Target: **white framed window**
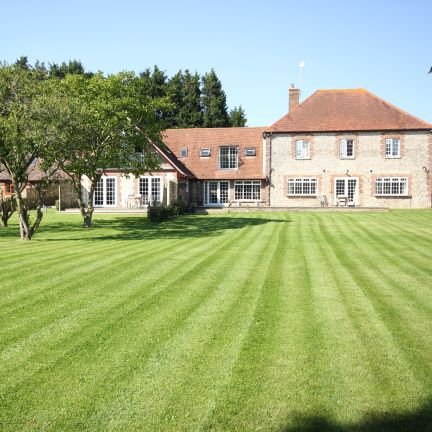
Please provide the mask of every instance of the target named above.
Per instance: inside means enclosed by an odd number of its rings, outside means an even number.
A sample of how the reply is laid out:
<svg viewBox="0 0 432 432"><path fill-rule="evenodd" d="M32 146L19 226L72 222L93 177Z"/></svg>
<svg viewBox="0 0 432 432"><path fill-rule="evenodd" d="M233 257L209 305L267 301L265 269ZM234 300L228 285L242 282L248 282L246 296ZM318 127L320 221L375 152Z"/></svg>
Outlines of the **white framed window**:
<svg viewBox="0 0 432 432"><path fill-rule="evenodd" d="M187 157L188 155L188 149L186 148L182 148L180 151L180 156L178 157Z"/></svg>
<svg viewBox="0 0 432 432"><path fill-rule="evenodd" d="M310 150L309 141L305 140L297 140L295 144L296 158L297 159L309 159L310 157Z"/></svg>
<svg viewBox="0 0 432 432"><path fill-rule="evenodd" d="M151 204L158 204L162 203L163 196L162 181L161 177L148 176L144 176L139 178L139 193L141 197L142 204L146 205Z"/></svg>
<svg viewBox="0 0 432 432"><path fill-rule="evenodd" d="M350 139L341 139L339 143L339 150L340 158L343 159L352 159L355 157L354 154L354 140Z"/></svg>
<svg viewBox="0 0 432 432"><path fill-rule="evenodd" d="M304 195L308 196L308 195L312 196L317 194L317 178L289 178L288 181L288 195Z"/></svg>
<svg viewBox="0 0 432 432"><path fill-rule="evenodd" d="M225 204L229 202L229 181L205 181L204 186L204 205L221 205Z"/></svg>
<svg viewBox="0 0 432 432"><path fill-rule="evenodd" d="M94 193L93 201L94 207L112 207L116 206L116 177L104 176L97 182Z"/></svg>
<svg viewBox="0 0 432 432"><path fill-rule="evenodd" d="M261 193L261 182L252 180L245 180L243 181L235 181L235 200L243 200L245 201L250 200L260 200L261 198L260 191Z"/></svg>
<svg viewBox="0 0 432 432"><path fill-rule="evenodd" d="M408 179L405 177L383 177L375 179L375 196L406 196L408 193Z"/></svg>
<svg viewBox="0 0 432 432"><path fill-rule="evenodd" d="M209 148L201 148L200 151L200 157L210 157L211 153L211 149Z"/></svg>
<svg viewBox="0 0 432 432"><path fill-rule="evenodd" d="M400 156L400 139L394 138L389 138L385 140L385 157L388 158L399 158Z"/></svg>
<svg viewBox="0 0 432 432"><path fill-rule="evenodd" d="M245 148L245 156L256 156L256 148L254 147L247 147L249 148Z"/></svg>
<svg viewBox="0 0 432 432"><path fill-rule="evenodd" d="M219 169L238 169L238 146L223 146L219 148Z"/></svg>

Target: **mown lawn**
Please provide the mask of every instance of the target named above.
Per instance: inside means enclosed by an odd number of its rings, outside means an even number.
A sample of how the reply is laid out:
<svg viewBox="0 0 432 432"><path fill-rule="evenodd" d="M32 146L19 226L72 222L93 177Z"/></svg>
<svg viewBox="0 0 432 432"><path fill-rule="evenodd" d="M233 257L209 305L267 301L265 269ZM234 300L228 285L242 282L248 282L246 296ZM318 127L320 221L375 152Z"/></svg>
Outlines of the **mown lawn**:
<svg viewBox="0 0 432 432"><path fill-rule="evenodd" d="M432 430L432 210L373 213L242 213L218 216L187 216L159 225L149 225L143 216L96 216L93 230L81 229L79 216L48 214L40 231L30 243L18 241L16 220L9 229L0 228L0 431L423 431Z"/></svg>

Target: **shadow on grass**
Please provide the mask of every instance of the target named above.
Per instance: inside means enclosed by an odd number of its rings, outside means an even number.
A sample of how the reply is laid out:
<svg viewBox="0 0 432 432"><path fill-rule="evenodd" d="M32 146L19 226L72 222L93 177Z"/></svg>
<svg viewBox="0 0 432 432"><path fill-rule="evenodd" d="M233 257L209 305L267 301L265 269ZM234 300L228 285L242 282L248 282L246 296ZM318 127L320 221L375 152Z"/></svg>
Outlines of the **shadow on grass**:
<svg viewBox="0 0 432 432"><path fill-rule="evenodd" d="M213 237L221 234L227 230L237 230L247 227L263 225L272 222L289 222L285 220L267 218L247 217L219 217L205 216L201 217L187 216L182 216L159 224L149 223L145 217L116 216L108 219L102 219L95 218L93 227L88 229L69 221L64 223L54 222L47 222L35 236L42 241L63 240L67 241L92 240L134 240L157 239L171 239ZM12 228L0 230L0 237L17 237L18 231ZM50 238L41 238L47 233ZM55 238L50 236L56 234Z"/></svg>
<svg viewBox="0 0 432 432"><path fill-rule="evenodd" d="M280 432L406 432L432 432L432 399L429 399L425 404L415 411L402 413L387 413L383 414L377 413L371 413L362 421L358 423L344 425L336 423L322 416L295 416L288 426L281 429Z"/></svg>
<svg viewBox="0 0 432 432"><path fill-rule="evenodd" d="M97 220L96 227L113 229L118 232L111 235L105 235L101 238L108 240L118 239L133 240L153 239L160 238L172 239L210 237L219 235L228 230L235 230L247 227L262 225L272 222L286 222L284 221L265 218L254 218L242 217L238 218L228 217L197 217L184 216L158 224L150 223L144 218L130 218L126 217L116 218L109 220Z"/></svg>

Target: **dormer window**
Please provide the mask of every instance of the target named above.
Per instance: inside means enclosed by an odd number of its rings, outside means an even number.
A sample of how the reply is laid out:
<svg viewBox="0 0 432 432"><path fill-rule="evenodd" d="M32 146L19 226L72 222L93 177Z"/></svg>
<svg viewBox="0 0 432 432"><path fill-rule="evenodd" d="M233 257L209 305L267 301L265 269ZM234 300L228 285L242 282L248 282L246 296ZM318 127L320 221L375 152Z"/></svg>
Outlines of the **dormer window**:
<svg viewBox="0 0 432 432"><path fill-rule="evenodd" d="M245 156L256 156L256 148L254 147L249 147L245 148Z"/></svg>
<svg viewBox="0 0 432 432"><path fill-rule="evenodd" d="M200 151L200 157L210 157L211 153L211 152L210 148L201 148Z"/></svg>
<svg viewBox="0 0 432 432"><path fill-rule="evenodd" d="M219 169L238 169L238 146L223 146L219 148Z"/></svg>
<svg viewBox="0 0 432 432"><path fill-rule="evenodd" d="M188 155L188 149L186 148L182 148L180 151L180 157L187 157Z"/></svg>

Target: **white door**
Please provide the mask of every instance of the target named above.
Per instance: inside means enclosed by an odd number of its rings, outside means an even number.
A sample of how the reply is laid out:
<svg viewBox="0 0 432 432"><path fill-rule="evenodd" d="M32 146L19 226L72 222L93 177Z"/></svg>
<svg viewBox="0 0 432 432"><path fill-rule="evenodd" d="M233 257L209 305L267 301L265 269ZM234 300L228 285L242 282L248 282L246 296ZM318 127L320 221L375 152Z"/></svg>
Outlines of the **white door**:
<svg viewBox="0 0 432 432"><path fill-rule="evenodd" d="M204 201L205 205L221 205L225 204L229 202L229 181L206 181L204 185Z"/></svg>
<svg viewBox="0 0 432 432"><path fill-rule="evenodd" d="M337 205L341 198L346 197L347 206L348 205L358 206L359 202L359 179L354 177L341 177L339 178L335 178L334 191L334 204Z"/></svg>
<svg viewBox="0 0 432 432"><path fill-rule="evenodd" d="M102 177L97 183L95 188L93 201L95 207L112 207L116 206L116 177Z"/></svg>

